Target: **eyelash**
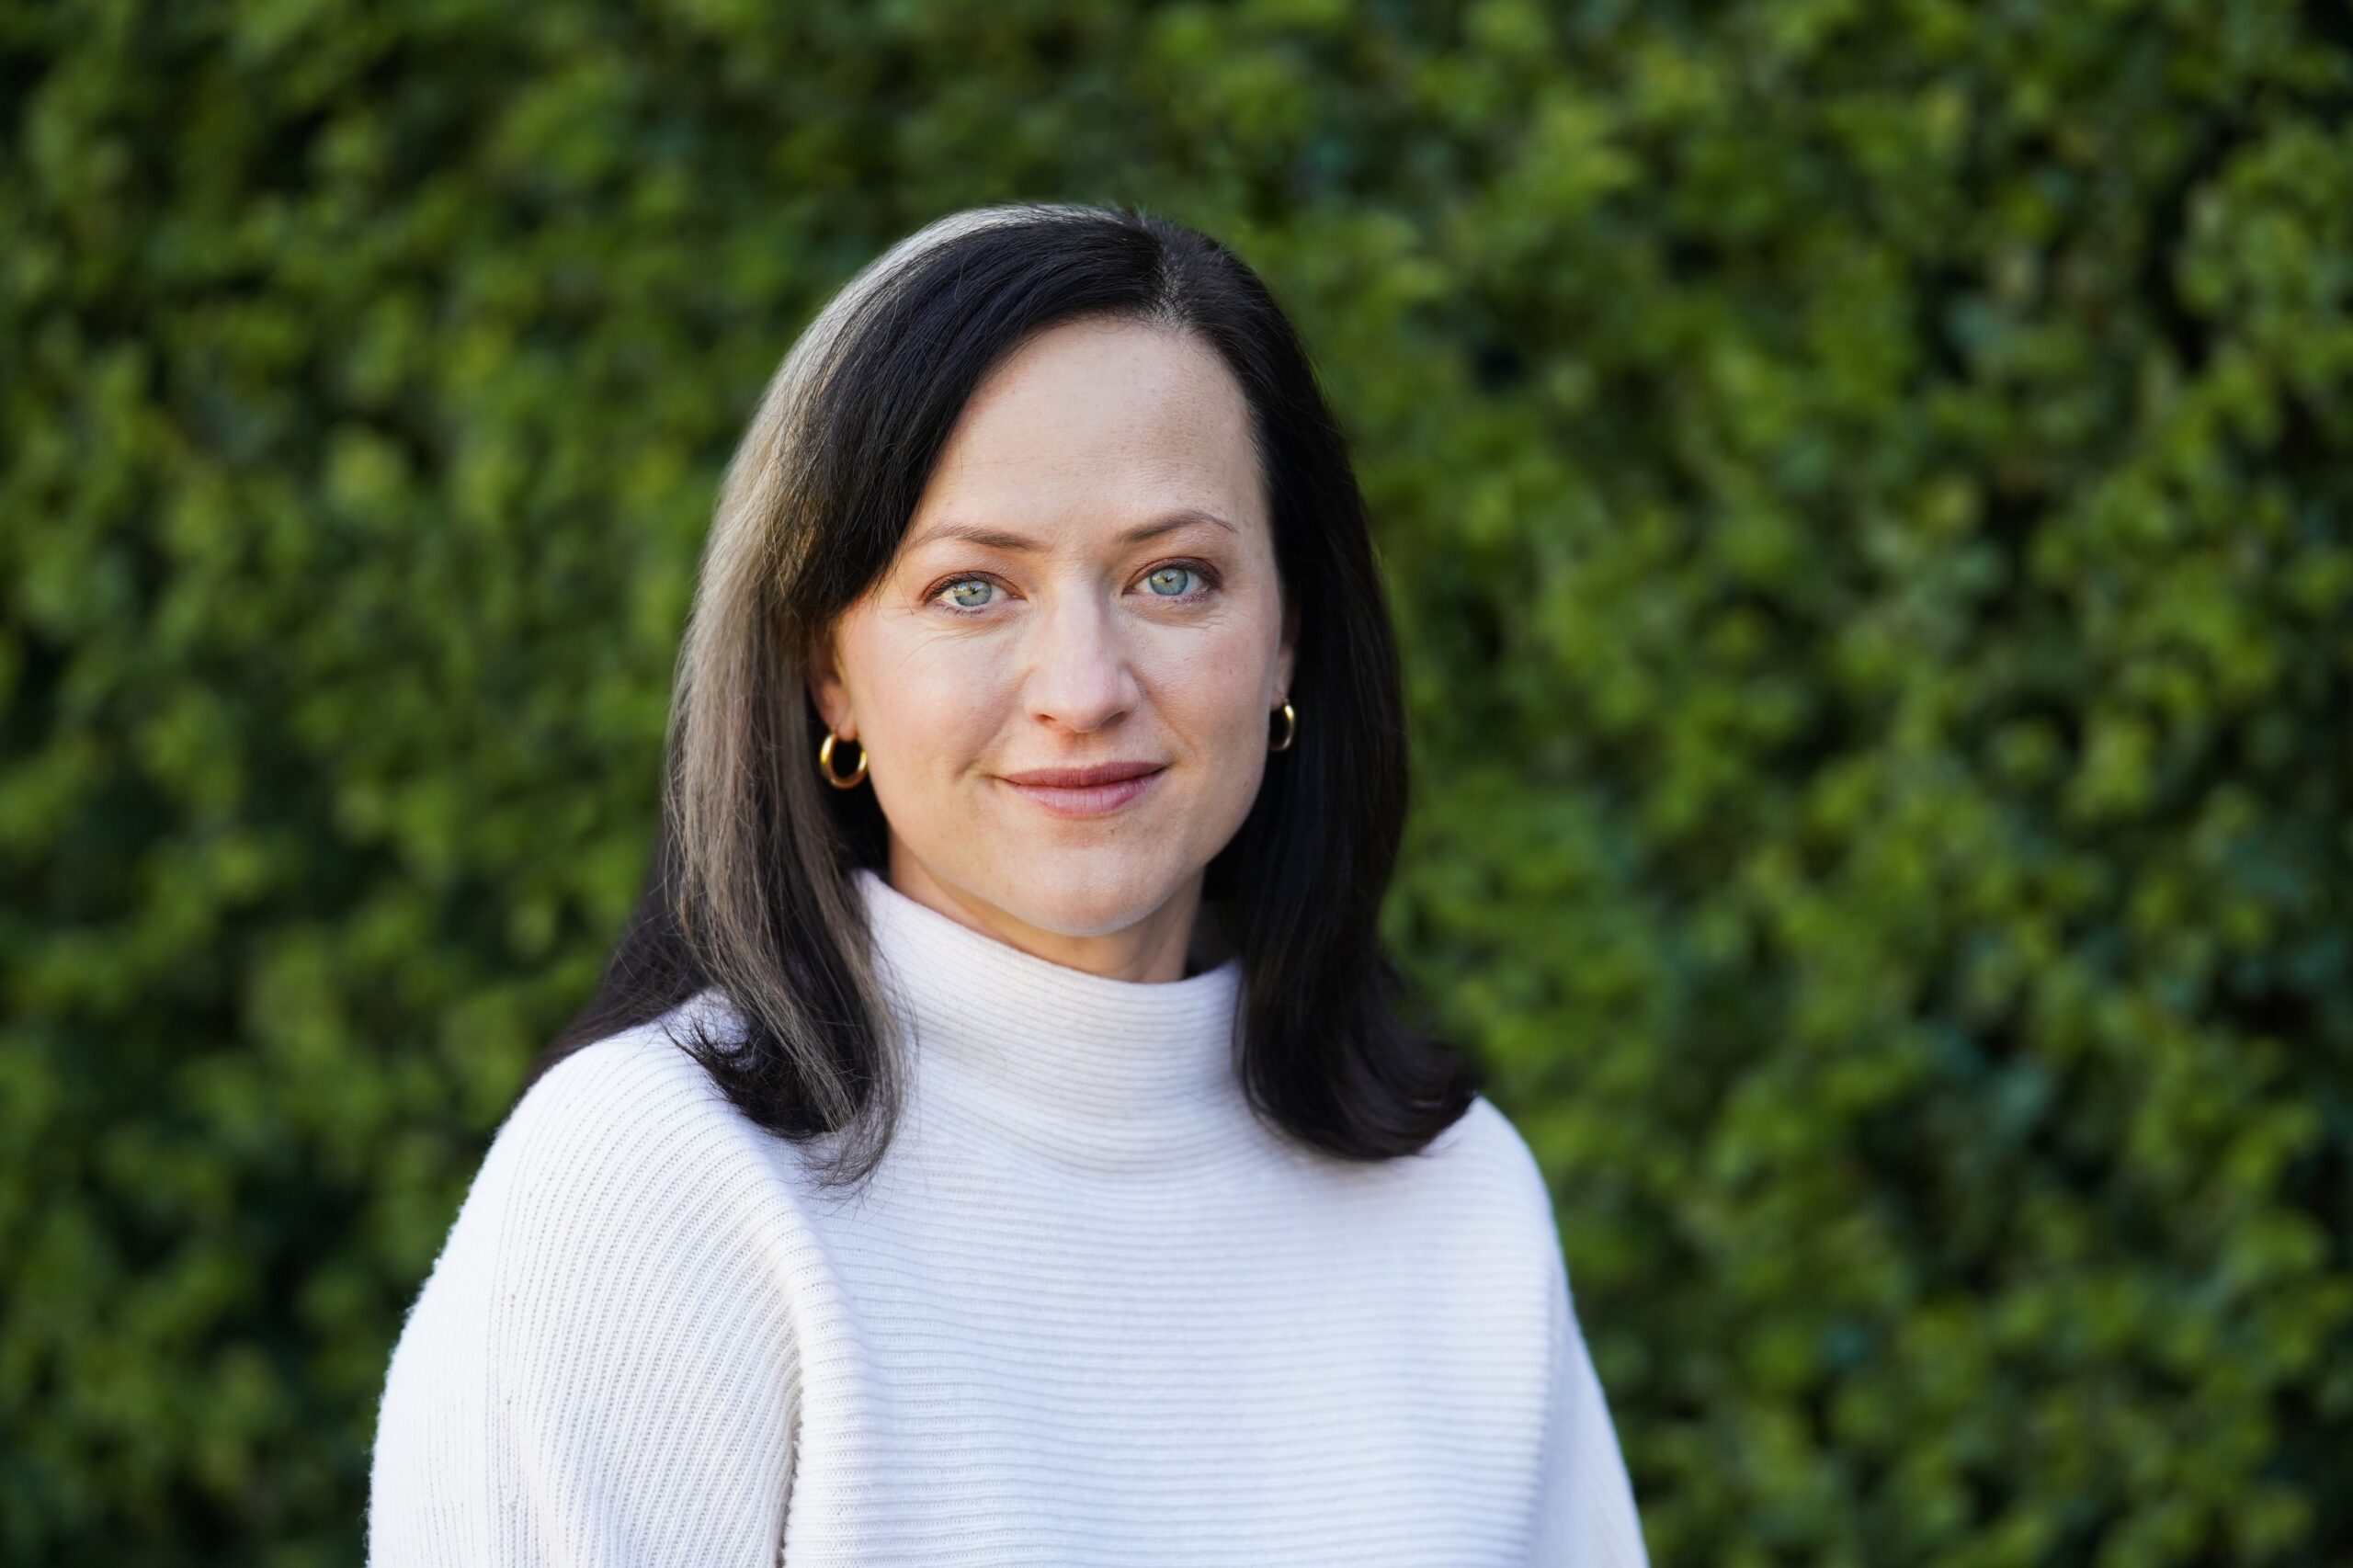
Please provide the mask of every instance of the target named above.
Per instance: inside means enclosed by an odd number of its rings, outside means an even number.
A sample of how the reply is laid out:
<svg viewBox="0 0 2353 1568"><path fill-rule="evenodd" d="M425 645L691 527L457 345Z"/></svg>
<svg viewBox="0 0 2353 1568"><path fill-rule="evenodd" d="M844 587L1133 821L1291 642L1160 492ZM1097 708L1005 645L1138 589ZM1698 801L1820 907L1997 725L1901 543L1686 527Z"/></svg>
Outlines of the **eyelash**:
<svg viewBox="0 0 2353 1568"><path fill-rule="evenodd" d="M1150 596L1166 604L1184 605L1197 602L1220 587L1222 580L1216 571L1201 562L1178 558L1155 563L1142 574L1143 579L1170 567L1183 568L1200 579L1196 587L1179 596ZM1002 584L991 574L967 571L941 580L927 595L925 602L958 618L971 618L987 614L992 607L964 609L944 601L941 597L950 588L964 582L976 580Z"/></svg>

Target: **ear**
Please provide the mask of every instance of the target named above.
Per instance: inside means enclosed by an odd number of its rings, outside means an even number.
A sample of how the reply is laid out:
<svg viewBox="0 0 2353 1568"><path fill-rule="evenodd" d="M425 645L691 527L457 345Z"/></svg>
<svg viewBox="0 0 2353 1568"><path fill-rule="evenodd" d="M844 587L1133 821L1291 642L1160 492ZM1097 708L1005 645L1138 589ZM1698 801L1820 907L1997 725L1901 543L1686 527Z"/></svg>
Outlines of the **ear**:
<svg viewBox="0 0 2353 1568"><path fill-rule="evenodd" d="M829 626L810 639L803 659L808 691L821 719L844 740L856 739L856 726L846 685L842 679L835 644L835 628Z"/></svg>
<svg viewBox="0 0 2353 1568"><path fill-rule="evenodd" d="M1287 604L1284 610L1278 659L1277 676L1278 705L1290 695L1295 660L1299 616L1296 604Z"/></svg>

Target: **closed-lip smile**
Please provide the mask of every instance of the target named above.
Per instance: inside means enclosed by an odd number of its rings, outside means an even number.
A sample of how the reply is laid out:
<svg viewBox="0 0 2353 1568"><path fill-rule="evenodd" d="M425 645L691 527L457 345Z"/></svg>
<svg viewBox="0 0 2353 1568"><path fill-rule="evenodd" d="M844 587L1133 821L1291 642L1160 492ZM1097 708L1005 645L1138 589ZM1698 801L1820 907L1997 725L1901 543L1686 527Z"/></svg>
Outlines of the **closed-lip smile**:
<svg viewBox="0 0 2353 1568"><path fill-rule="evenodd" d="M1115 812L1146 793L1167 765L1136 760L1080 766L1036 768L999 776L1012 788L1055 816L1097 817Z"/></svg>

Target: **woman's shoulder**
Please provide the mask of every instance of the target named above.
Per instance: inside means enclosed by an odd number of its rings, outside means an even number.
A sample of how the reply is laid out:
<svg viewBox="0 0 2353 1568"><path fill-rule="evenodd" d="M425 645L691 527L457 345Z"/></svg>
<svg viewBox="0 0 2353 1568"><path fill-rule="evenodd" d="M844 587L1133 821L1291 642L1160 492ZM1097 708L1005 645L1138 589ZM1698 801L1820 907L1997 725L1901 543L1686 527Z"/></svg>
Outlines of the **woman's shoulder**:
<svg viewBox="0 0 2353 1568"><path fill-rule="evenodd" d="M1506 1294L1533 1301L1565 1290L1564 1265L1553 1187L1518 1123L1484 1094L1475 1096L1461 1116L1415 1155L1392 1163L1404 1190L1397 1198L1397 1213L1428 1238L1433 1253Z"/></svg>
<svg viewBox="0 0 2353 1568"><path fill-rule="evenodd" d="M1370 1164L1312 1161L1333 1186L1330 1196L1346 1210L1370 1215L1382 1236L1408 1245L1436 1265L1532 1289L1561 1256L1550 1187L1525 1137L1498 1106L1482 1095L1474 1096L1461 1116L1416 1152Z"/></svg>
<svg viewBox="0 0 2353 1568"><path fill-rule="evenodd" d="M540 1071L517 1100L494 1133L493 1147L527 1148L536 1162L563 1164L628 1160L649 1146L672 1145L686 1140L723 1108L708 1078L683 1047L677 1024L686 1016L685 1006L574 1048Z"/></svg>
<svg viewBox="0 0 2353 1568"><path fill-rule="evenodd" d="M575 1142L581 1133L609 1130L613 1119L660 1126L700 1121L730 1107L686 1048L693 1024L710 1016L699 999L689 999L657 1016L574 1048L544 1068L517 1100L497 1135L548 1139L561 1145Z"/></svg>
<svg viewBox="0 0 2353 1568"><path fill-rule="evenodd" d="M1431 1142L1420 1158L1436 1162L1449 1171L1454 1183L1473 1188L1483 1206L1503 1221L1552 1233L1555 1224L1551 1186L1523 1131L1503 1109L1483 1093L1474 1096L1462 1116Z"/></svg>
<svg viewBox="0 0 2353 1568"><path fill-rule="evenodd" d="M594 1041L558 1060L531 1083L494 1133L413 1309L408 1330L427 1339L491 1346L540 1339L553 1325L577 1336L592 1323L665 1324L682 1330L759 1299L770 1286L801 1278L807 1219L786 1147L733 1108L681 1041L677 1011Z"/></svg>
<svg viewBox="0 0 2353 1568"><path fill-rule="evenodd" d="M388 1369L371 1469L370 1556L379 1562L474 1561L491 1540L517 1543L547 1525L590 1532L634 1513L767 1539L797 1399L797 1344L786 1303L810 1278L797 1198L768 1138L729 1103L660 1019L597 1040L554 1062L530 1085L497 1130L430 1273L408 1312ZM644 1463L644 1454L724 1456L704 1467ZM692 1497L669 1490L691 1481Z"/></svg>
<svg viewBox="0 0 2353 1568"><path fill-rule="evenodd" d="M676 1232L738 1228L791 1202L790 1164L773 1139L732 1104L687 1047L698 1006L689 1002L654 1018L582 1046L551 1064L525 1091L495 1132L466 1201L470 1209L492 1203L501 1233L588 1237L642 1225Z"/></svg>

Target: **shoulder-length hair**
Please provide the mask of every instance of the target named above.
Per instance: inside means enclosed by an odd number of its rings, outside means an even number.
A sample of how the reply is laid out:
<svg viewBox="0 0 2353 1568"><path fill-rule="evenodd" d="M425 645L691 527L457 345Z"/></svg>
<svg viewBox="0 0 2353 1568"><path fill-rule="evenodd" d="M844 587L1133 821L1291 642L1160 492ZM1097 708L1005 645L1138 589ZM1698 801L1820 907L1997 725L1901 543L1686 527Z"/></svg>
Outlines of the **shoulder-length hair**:
<svg viewBox="0 0 2353 1568"><path fill-rule="evenodd" d="M654 1018L709 986L731 1002L742 1027L724 1040L691 1025L680 1041L745 1117L800 1143L841 1134L820 1173L826 1185L861 1181L881 1156L902 1110L904 1066L850 871L886 864L886 825L872 791L826 788L814 760L823 728L805 682L808 651L889 566L953 425L984 374L1033 335L1073 319L1129 319L1195 333L1221 355L1246 394L1285 598L1299 614L1292 685L1302 720L1236 835L1206 869L1204 895L1242 961L1239 1067L1249 1104L1275 1127L1333 1156L1370 1162L1417 1152L1464 1113L1481 1085L1475 1062L1400 1019L1401 977L1376 927L1406 812L1407 767L1398 656L1355 472L1301 340L1260 278L1225 246L1194 230L1134 209L1022 202L952 213L906 237L864 268L828 303L783 358L724 472L676 671L660 818L644 889L587 1005L541 1055L525 1085L581 1046Z"/></svg>

